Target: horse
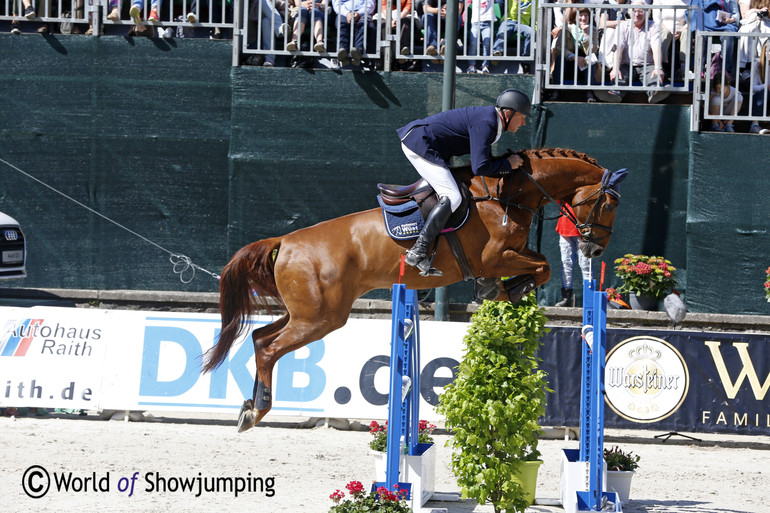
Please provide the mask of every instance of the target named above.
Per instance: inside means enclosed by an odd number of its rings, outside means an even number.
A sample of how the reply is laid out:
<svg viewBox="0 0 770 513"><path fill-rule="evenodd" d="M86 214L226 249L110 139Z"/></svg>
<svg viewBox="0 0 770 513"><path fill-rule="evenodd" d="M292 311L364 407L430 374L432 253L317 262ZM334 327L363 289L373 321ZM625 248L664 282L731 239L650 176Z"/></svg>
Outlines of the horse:
<svg viewBox="0 0 770 513"><path fill-rule="evenodd" d="M371 290L391 287L403 271L402 281L408 288L425 289L446 286L463 279L463 271L444 237L439 237L435 248L433 265L444 272L442 276L421 276L416 268L403 269L401 258L412 241L396 241L387 234L380 208L374 208L329 220L280 236L253 242L238 250L221 272L220 295L221 331L217 343L206 352L202 372L211 372L223 362L235 340L246 331L246 319L260 308L270 309L271 303L277 304L284 313L279 319L252 332L256 364L254 398L245 400L238 419L238 431L242 432L256 425L270 410L272 402L271 385L274 365L284 355L317 340L345 325L355 300ZM617 189L623 170L612 180L612 174L587 155L566 149L520 150L523 165L509 174L494 177L473 175L469 166L452 171L471 191L470 214L466 223L457 233L473 277L485 279L488 299L517 301L523 294L548 281L551 269L545 257L526 247L532 216L546 203L555 201L572 204L575 223L581 235L580 250L590 258L600 256L609 241L620 196ZM499 277L522 277L512 285Z"/></svg>

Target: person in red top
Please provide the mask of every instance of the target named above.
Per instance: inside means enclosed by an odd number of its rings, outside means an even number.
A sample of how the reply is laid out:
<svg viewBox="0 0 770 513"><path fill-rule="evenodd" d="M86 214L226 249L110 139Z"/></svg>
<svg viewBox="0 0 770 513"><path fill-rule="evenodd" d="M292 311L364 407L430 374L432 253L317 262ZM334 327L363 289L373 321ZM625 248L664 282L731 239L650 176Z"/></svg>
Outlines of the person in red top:
<svg viewBox="0 0 770 513"><path fill-rule="evenodd" d="M579 250L580 234L572 221L567 217L563 215L557 220L556 231L559 235L559 243L562 267L561 270L561 300L554 305L557 306L570 306L573 294L572 278L575 260L576 255L582 272L583 280L592 279L590 260ZM564 207L575 217L570 205L564 203Z"/></svg>

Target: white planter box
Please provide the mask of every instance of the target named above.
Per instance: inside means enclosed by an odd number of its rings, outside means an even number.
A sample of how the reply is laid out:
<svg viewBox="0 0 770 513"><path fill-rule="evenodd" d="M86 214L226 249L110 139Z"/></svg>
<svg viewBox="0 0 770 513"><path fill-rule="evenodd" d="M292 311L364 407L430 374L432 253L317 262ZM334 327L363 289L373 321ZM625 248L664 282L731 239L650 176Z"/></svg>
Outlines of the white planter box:
<svg viewBox="0 0 770 513"><path fill-rule="evenodd" d="M579 454L579 450L573 449L562 450L560 490L562 505L566 513L576 513L580 510L578 508L577 491L587 491L590 485L585 481L589 471L588 466L589 462L578 461ZM603 463L603 491L607 491L607 470L606 463Z"/></svg>
<svg viewBox="0 0 770 513"><path fill-rule="evenodd" d="M398 481L411 483L411 506L415 510L425 504L432 496L435 490L435 464L436 450L434 444L421 444L417 445L421 455L408 455L401 454L399 465L400 471ZM372 451L375 461L375 482L386 482L386 453Z"/></svg>
<svg viewBox="0 0 770 513"><path fill-rule="evenodd" d="M636 473L633 471L607 471L606 484L607 490L616 493L623 504L627 503L629 501L632 477Z"/></svg>

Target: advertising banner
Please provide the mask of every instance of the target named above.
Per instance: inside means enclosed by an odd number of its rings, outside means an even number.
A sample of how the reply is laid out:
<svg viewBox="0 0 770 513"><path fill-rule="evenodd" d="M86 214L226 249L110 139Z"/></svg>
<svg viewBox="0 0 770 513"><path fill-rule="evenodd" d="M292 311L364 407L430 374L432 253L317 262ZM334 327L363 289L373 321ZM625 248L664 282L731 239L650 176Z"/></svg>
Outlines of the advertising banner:
<svg viewBox="0 0 770 513"><path fill-rule="evenodd" d="M203 355L218 337L220 318L214 314L169 313L71 309L42 307L29 309L0 308L0 320L3 324L0 375L3 379L0 406L27 406L95 409L215 412L238 412L244 399L252 397L255 371L254 351L249 328L244 337L235 343L226 360L212 374L200 375ZM273 415L387 419L391 320L350 319L344 327L280 359L273 370ZM440 419L433 409L444 386L453 380L453 370L459 363L462 341L467 324L421 321L420 418L434 421ZM271 317L253 317L250 322L254 328L272 321Z"/></svg>
<svg viewBox="0 0 770 513"><path fill-rule="evenodd" d="M215 343L221 324L217 314L146 312L46 307L0 308L0 407L13 406L114 410L216 412L238 412L244 399L253 396L255 361L249 329L243 339L236 342L223 364L210 374L200 375L203 354ZM662 431L723 432L770 435L770 335L662 330L610 329L607 333L607 360L605 372L605 426ZM273 369L273 415L378 419L387 419L391 320L387 319L352 319L342 328L280 359ZM553 326L545 336L540 356L551 387L542 426L579 426L580 352L582 342L578 328ZM420 418L433 421L441 420L434 410L444 386L451 382L461 359L467 323L420 321ZM251 318L253 328L272 321L270 317Z"/></svg>
<svg viewBox="0 0 770 513"><path fill-rule="evenodd" d="M41 308L2 308L0 321L0 406L20 405L25 406L73 408L91 408L100 402L102 374L105 351L112 337L105 314L73 309Z"/></svg>
<svg viewBox="0 0 770 513"><path fill-rule="evenodd" d="M770 434L770 334L703 332L667 330L609 329L607 333L607 359L605 371L605 426L610 427L657 430L661 431L726 432L749 434ZM578 328L554 327L546 337L541 355L554 393L549 395L544 425L579 425L579 386L581 377L579 335Z"/></svg>

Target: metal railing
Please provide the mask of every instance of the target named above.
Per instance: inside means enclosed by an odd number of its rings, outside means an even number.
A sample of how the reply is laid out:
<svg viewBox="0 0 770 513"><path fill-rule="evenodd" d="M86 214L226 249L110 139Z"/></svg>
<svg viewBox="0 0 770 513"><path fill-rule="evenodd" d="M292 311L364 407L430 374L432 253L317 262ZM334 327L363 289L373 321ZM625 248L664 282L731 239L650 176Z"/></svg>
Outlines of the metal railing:
<svg viewBox="0 0 770 513"><path fill-rule="evenodd" d="M511 65L527 65L534 76L534 102L539 104L545 90L589 91L606 94L665 91L692 95L691 130L698 131L703 120L770 122L770 29L766 32L706 32L689 29L698 25L699 10L688 5L595 4L544 3L535 8L523 0L498 0L488 19L475 15L473 0L466 0L459 12L456 59L459 67L474 61L490 62L492 72L511 72ZM345 19L346 28L338 24L340 1L326 0L181 0L160 3L158 27L191 33L182 37L208 37L207 29L233 39L233 65L239 65L243 55L301 57L333 60L343 43L341 29L360 30L363 36L361 59L384 59L383 69L390 70L391 59L443 62L442 41L446 29L439 23L443 0L437 0L436 16L415 1L407 12L390 9L395 0L367 0L353 0L368 7L360 25ZM101 26L134 25L128 14L129 2L109 0L37 0L33 21L47 23L92 23L95 35L101 33ZM617 48L636 43L639 37L656 46L637 63L618 58ZM25 21L22 0L0 0L0 20ZM634 66L643 70L661 69L665 82L620 79L633 74ZM679 39L673 37L671 24L661 31L659 20L679 20L689 26ZM632 25L631 17L638 12L643 18L643 29L621 33L620 24ZM730 87L744 100L740 104L717 94ZM148 24L150 0L144 0L141 9L142 24ZM580 15L588 27L579 32ZM355 39L351 37L347 49L351 55ZM436 30L425 25L430 20ZM514 6L514 20L509 17Z"/></svg>
<svg viewBox="0 0 770 513"><path fill-rule="evenodd" d="M696 8L688 5L655 6L634 4L578 4L557 3L542 5L545 30L539 31L544 88L550 89L579 89L611 92L619 96L627 92L645 92L652 93L663 90L671 92L690 92L692 88L692 50L691 37L677 39L669 28L656 21L661 19L682 20L688 25ZM627 50L640 43L649 47L636 61ZM587 33L578 26L581 14L587 18ZM641 19L641 29L635 29L633 17L637 10Z"/></svg>
<svg viewBox="0 0 770 513"><path fill-rule="evenodd" d="M352 35L357 30L363 31L362 58L379 59L387 52L399 60L429 60L440 64L444 59L444 47L451 42L443 41L446 29L441 13L447 4L442 0L437 0L435 8L429 7L427 1L423 4L412 3L409 10L391 9L394 0L388 0L384 8L381 2L369 0L369 7L358 26L339 15L337 8L345 13L347 9L339 7L339 3L328 0L316 2L313 9L303 7L308 1L289 0L286 8L276 7L271 0L254 0L252 7L242 16L243 38L241 51L245 54L335 58L341 46L342 23L348 24ZM496 62L534 62L534 40L537 12L532 10L530 20L526 12L519 11L515 20L508 19L509 9L516 0L498 0L490 21L486 39L480 36L481 31L466 14L473 11L472 1L458 11L457 61L487 60ZM293 29L299 12L304 25L298 36L281 34L279 29L284 23ZM316 51L315 24L321 24L324 44L323 51ZM529 47L519 43L520 34L525 31L529 34ZM511 21L524 26L520 31L506 30ZM390 70L391 60L386 54L383 69ZM354 42L352 36L346 49L349 53L353 50ZM296 40L296 48L288 44ZM529 5L525 1L516 5Z"/></svg>
<svg viewBox="0 0 770 513"><path fill-rule="evenodd" d="M699 32L695 53L696 69L702 70L703 81L695 81L691 126L692 131L699 131L701 119L719 121L733 121L766 122L770 121L770 110L767 105L770 98L770 34L759 32ZM724 48L735 50L734 59L727 58ZM735 97L740 101L732 101Z"/></svg>
<svg viewBox="0 0 770 513"><path fill-rule="evenodd" d="M66 23L89 24L95 27L94 34L101 34L103 26L135 25L128 12L133 2L124 0L31 0L30 3L34 10L34 17L24 18L25 6L21 0L1 0L0 20L24 22L28 21L42 23ZM234 29L232 10L242 0L235 0L232 4L227 0L160 0L159 5L157 26L163 29L172 29L176 31L170 37L180 35L176 30L177 27L191 30L197 27L211 29L212 35ZM156 25L148 21L151 6L151 0L141 0L137 3L140 7L141 24ZM110 16L116 8L117 17ZM194 37L189 31L187 37Z"/></svg>

